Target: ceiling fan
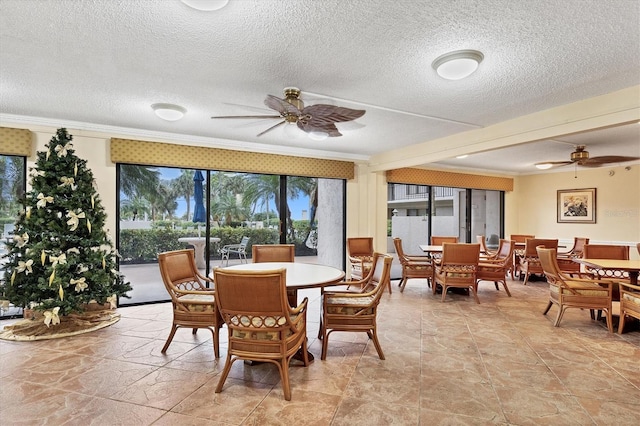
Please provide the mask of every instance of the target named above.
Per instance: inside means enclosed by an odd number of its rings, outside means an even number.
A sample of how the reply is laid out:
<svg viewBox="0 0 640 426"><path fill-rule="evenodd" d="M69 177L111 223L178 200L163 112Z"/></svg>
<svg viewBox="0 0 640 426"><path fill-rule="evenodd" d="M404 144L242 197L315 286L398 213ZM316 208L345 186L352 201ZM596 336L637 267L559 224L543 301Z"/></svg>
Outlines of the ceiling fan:
<svg viewBox="0 0 640 426"><path fill-rule="evenodd" d="M570 164L574 164L586 167L599 167L611 163L617 163L631 161L640 159L640 157L622 156L612 155L606 156L590 157L588 152L582 144L576 147L575 151L571 153L569 161L555 161L536 163L535 166L542 169L558 166L562 166Z"/></svg>
<svg viewBox="0 0 640 426"><path fill-rule="evenodd" d="M266 118L270 119L277 118L283 120L256 135L260 136L286 123L295 124L302 130L307 133L331 137L343 136L334 123L351 121L361 117L365 114L365 110L358 110L326 104L318 104L306 106L300 98L301 91L293 86L284 89L284 99L268 94L264 102L266 106L276 111L278 115L220 116L213 116L212 119L257 119Z"/></svg>

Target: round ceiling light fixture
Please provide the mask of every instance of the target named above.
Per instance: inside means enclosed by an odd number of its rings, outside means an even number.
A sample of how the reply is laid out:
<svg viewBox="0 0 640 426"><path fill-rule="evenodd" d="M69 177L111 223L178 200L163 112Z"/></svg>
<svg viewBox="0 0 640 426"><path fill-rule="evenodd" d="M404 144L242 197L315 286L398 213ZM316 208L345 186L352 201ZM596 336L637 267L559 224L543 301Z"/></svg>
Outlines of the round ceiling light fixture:
<svg viewBox="0 0 640 426"><path fill-rule="evenodd" d="M548 163L538 163L534 166L538 169L543 170L550 169L553 165L554 164Z"/></svg>
<svg viewBox="0 0 640 426"><path fill-rule="evenodd" d="M181 0L184 4L194 9L202 11L213 11L218 10L222 8L228 4L228 0Z"/></svg>
<svg viewBox="0 0 640 426"><path fill-rule="evenodd" d="M458 50L441 55L433 61L432 66L441 77L450 80L459 80L469 76L477 69L484 56L481 52L474 50Z"/></svg>
<svg viewBox="0 0 640 426"><path fill-rule="evenodd" d="M328 134L326 132L318 131L312 131L308 133L308 137L313 140L316 141L320 141L324 140L328 138Z"/></svg>
<svg viewBox="0 0 640 426"><path fill-rule="evenodd" d="M162 119L168 121L175 121L180 120L184 116L187 111L184 107L177 105L165 103L156 103L151 105L151 107L154 111L157 116Z"/></svg>

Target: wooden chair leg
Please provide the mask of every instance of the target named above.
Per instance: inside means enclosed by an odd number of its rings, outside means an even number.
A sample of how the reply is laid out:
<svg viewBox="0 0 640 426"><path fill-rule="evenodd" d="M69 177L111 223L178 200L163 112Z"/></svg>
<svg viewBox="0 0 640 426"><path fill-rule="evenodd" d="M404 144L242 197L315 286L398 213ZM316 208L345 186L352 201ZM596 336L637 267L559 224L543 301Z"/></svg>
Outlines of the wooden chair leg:
<svg viewBox="0 0 640 426"><path fill-rule="evenodd" d="M618 334L623 334L625 319L626 315L622 312L620 313L618 329Z"/></svg>
<svg viewBox="0 0 640 426"><path fill-rule="evenodd" d="M173 324L172 327L169 337L168 337L166 342L161 351L161 353L165 354L177 330L177 325Z"/></svg>
<svg viewBox="0 0 640 426"><path fill-rule="evenodd" d="M232 360L230 355L228 353L226 360L224 368L222 372L216 388L214 393L220 393L222 390L224 384L231 369L231 367L233 363L237 358Z"/></svg>
<svg viewBox="0 0 640 426"><path fill-rule="evenodd" d="M546 315L550 309L553 303L551 300L550 300L547 305L546 309L544 310L543 315Z"/></svg>

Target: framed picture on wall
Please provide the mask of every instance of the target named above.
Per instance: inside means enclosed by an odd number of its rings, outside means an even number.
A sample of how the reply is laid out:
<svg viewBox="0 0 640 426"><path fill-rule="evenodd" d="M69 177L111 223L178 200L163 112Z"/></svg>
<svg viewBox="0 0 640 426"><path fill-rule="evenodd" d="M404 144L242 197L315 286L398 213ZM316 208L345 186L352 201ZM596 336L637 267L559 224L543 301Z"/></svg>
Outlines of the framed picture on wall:
<svg viewBox="0 0 640 426"><path fill-rule="evenodd" d="M596 188L587 188L585 189L579 189L557 190L557 223L596 223Z"/></svg>

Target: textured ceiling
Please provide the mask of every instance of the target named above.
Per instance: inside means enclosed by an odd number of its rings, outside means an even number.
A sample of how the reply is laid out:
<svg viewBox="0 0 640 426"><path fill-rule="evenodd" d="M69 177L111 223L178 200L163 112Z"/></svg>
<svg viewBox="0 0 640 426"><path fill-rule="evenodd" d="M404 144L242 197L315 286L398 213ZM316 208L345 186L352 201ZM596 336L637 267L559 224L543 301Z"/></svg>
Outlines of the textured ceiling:
<svg viewBox="0 0 640 426"><path fill-rule="evenodd" d="M228 6L216 12L198 12L175 0L0 0L0 116L3 122L21 121L100 130L120 130L134 136L169 138L192 143L280 153L360 160L392 150L487 126L527 114L640 85L640 3L636 0L539 0L526 2L507 0L397 0L230 0ZM294 127L281 127L258 138L256 134L278 122L274 120L211 120L211 115L239 115L271 113L263 104L266 93L279 96L287 85L299 87L307 104L320 102L367 110L364 116L345 128L344 136L315 142ZM443 167L468 167L516 173L530 172L534 161L564 160L585 135L523 145L506 151L472 155L464 164L454 161L440 162ZM477 72L463 81L449 81L438 78L430 63L441 54L458 49L478 49L486 56ZM640 155L640 130L636 125L608 133L601 131L587 144L592 155ZM154 115L149 105L159 102L177 103L188 110L184 120L165 123Z"/></svg>

